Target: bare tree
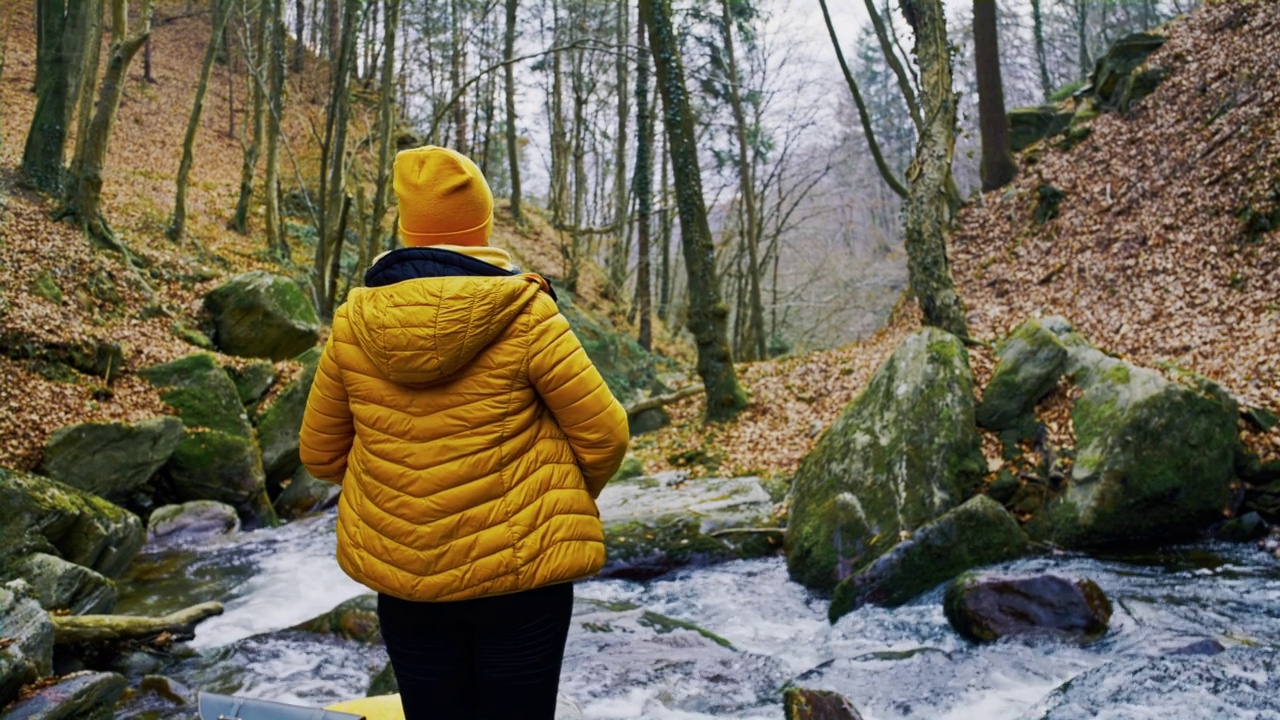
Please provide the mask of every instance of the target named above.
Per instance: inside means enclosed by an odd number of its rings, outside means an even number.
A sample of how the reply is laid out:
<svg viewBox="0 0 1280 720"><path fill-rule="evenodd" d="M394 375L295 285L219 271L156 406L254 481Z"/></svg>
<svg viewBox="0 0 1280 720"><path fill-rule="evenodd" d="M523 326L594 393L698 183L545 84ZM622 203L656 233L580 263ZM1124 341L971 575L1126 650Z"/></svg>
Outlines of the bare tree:
<svg viewBox="0 0 1280 720"><path fill-rule="evenodd" d="M979 121L982 143L981 177L983 190L988 191L1000 188L1012 181L1017 169L1010 152L1008 126L1005 113L1000 61L996 0L973 0L973 24L974 50L979 102Z"/></svg>

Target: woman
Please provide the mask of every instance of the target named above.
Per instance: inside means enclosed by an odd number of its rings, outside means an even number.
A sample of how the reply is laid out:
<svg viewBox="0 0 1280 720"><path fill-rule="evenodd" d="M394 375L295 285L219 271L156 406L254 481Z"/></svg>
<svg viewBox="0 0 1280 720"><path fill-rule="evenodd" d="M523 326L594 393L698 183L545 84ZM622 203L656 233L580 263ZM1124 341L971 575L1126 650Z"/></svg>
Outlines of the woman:
<svg viewBox="0 0 1280 720"><path fill-rule="evenodd" d="M538 275L516 272L507 253L487 245L492 226L493 199L481 172L468 158L445 148L428 146L399 153L394 164L394 187L399 200L399 235L407 247L380 256L337 312L310 392L300 437L301 461L315 477L342 484L338 526L338 560L345 573L379 593L379 618L407 718L554 718L561 661L572 608L572 581L597 573L604 561L603 533L594 500L621 463L629 437L626 416L559 312L549 285Z"/></svg>

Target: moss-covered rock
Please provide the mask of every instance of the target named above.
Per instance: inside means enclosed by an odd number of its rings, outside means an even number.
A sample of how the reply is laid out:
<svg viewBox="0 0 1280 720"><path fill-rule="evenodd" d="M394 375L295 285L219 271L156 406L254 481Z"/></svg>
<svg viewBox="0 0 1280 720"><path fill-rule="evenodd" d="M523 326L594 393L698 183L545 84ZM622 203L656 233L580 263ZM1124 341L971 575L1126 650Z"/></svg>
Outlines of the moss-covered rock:
<svg viewBox="0 0 1280 720"><path fill-rule="evenodd" d="M113 581L90 569L46 553L33 553L11 564L11 572L29 583L42 606L49 610L66 610L74 614L110 613L114 609L117 598L117 590Z"/></svg>
<svg viewBox="0 0 1280 720"><path fill-rule="evenodd" d="M1077 440L1075 462L1066 491L1048 508L1052 540L1065 546L1088 547L1185 539L1220 519L1229 499L1236 444L1237 405L1231 397L1208 381L1173 382L1148 369L1138 368L1085 346L1072 349L1068 365L1074 382L1084 390L1071 411Z"/></svg>
<svg viewBox="0 0 1280 720"><path fill-rule="evenodd" d="M1134 101L1133 85L1137 82L1145 87L1152 84L1151 76L1141 80L1134 73L1147 59L1151 54L1164 45L1167 39L1162 36L1148 33L1135 33L1122 38L1113 43L1104 56L1099 58L1090 77L1090 92L1108 109L1127 110L1125 100ZM1153 86L1146 90L1147 95L1153 90Z"/></svg>
<svg viewBox="0 0 1280 720"><path fill-rule="evenodd" d="M679 473L668 473L655 477L642 477L611 482L597 500L604 525L607 560L603 575L643 579L689 564L705 564L770 554L777 550L782 531L760 531L777 525L770 496L757 478L708 478L685 481Z"/></svg>
<svg viewBox="0 0 1280 720"><path fill-rule="evenodd" d="M1022 107L1010 109L1007 114L1010 148L1013 152L1018 152L1027 148L1045 138L1059 134L1066 128L1072 117L1072 112L1060 109L1054 105L1040 105L1042 106Z"/></svg>
<svg viewBox="0 0 1280 720"><path fill-rule="evenodd" d="M67 373L67 367L86 374L105 378L109 381L119 375L127 360L123 346L118 342L91 337L83 337L68 341L52 341L31 335L21 327L10 327L0 331L0 354L15 360L28 360L33 362L35 369L47 377L61 379L65 375L67 380L74 380L74 374Z"/></svg>
<svg viewBox="0 0 1280 720"><path fill-rule="evenodd" d="M809 587L831 589L838 580L890 548L902 533L911 533L975 494L986 466L974 420L973 380L962 341L936 328L927 328L907 338L873 376L864 392L848 405L801 464L793 484L793 500L787 536L788 568L793 578Z"/></svg>
<svg viewBox="0 0 1280 720"><path fill-rule="evenodd" d="M123 503L168 461L183 437L183 424L177 417L164 416L133 423L114 422L102 423L86 423L60 428L51 435L45 446L40 472L52 478L117 503Z"/></svg>
<svg viewBox="0 0 1280 720"><path fill-rule="evenodd" d="M320 324L313 306L299 286L291 280L262 271L254 271L238 275L209 293L204 300L204 305L212 314L215 327L213 340L222 351L232 355L248 357L263 357L279 360L293 357L319 342Z"/></svg>
<svg viewBox="0 0 1280 720"><path fill-rule="evenodd" d="M54 627L49 615L40 604L34 591L28 583L18 580L0 586L0 634L9 641L0 645L0 708L4 708L17 697L19 689L24 685L52 673L52 665L54 642Z"/></svg>
<svg viewBox="0 0 1280 720"><path fill-rule="evenodd" d="M64 484L37 475L0 468L0 547L4 547L4 565L31 552L46 552L94 570L108 577L117 577L137 554L145 539L141 521L133 514L107 501Z"/></svg>
<svg viewBox="0 0 1280 720"><path fill-rule="evenodd" d="M369 644L379 644L383 642L377 610L377 593L366 593L344 601L326 613L289 628L295 630L325 634Z"/></svg>
<svg viewBox="0 0 1280 720"><path fill-rule="evenodd" d="M197 353L166 363L138 370L138 374L160 389L163 400L178 410L184 426L189 429L203 428L251 438L252 431L235 385L225 371L218 365L215 357L208 353Z"/></svg>
<svg viewBox="0 0 1280 720"><path fill-rule="evenodd" d="M1086 578L1070 578L1054 574L1014 576L967 574L951 582L944 595L944 611L949 622L960 635L977 642L989 642L1005 638L1051 639L1060 641L1091 642L1106 633L1112 612L1111 603L1095 582Z"/></svg>
<svg viewBox="0 0 1280 720"><path fill-rule="evenodd" d="M228 374L236 388L242 404L246 406L251 406L260 401L277 379L274 364L264 361L247 363L243 368L228 370Z"/></svg>
<svg viewBox="0 0 1280 720"><path fill-rule="evenodd" d="M962 573L977 567L1014 559L1028 553L1028 539L1014 518L998 503L984 496L977 496L914 532L910 538L896 544L892 549L837 585L829 612L832 621L868 603L886 606L897 606Z"/></svg>
<svg viewBox="0 0 1280 720"><path fill-rule="evenodd" d="M212 500L227 503L246 512L265 492L265 483L259 450L251 438L214 430L188 430L163 470L165 497L178 502L197 500Z"/></svg>
<svg viewBox="0 0 1280 720"><path fill-rule="evenodd" d="M263 466L269 493L274 497L278 496L281 483L292 475L300 467L299 446L299 434L308 396L313 382L320 355L320 348L311 348L297 358L305 366L298 378L281 391L273 403L257 416L256 421Z"/></svg>
<svg viewBox="0 0 1280 720"><path fill-rule="evenodd" d="M111 672L85 672L64 676L53 684L43 687L9 707L5 715L6 720L110 720L115 717L115 707L127 688L128 683L124 676Z"/></svg>
<svg viewBox="0 0 1280 720"><path fill-rule="evenodd" d="M976 409L976 418L979 425L998 432L1013 430L1019 439L1027 439L1034 435L1037 422L1033 413L1035 405L1052 391L1065 371L1068 352L1063 337L1071 328L1062 318L1049 318L1043 321L1028 320L998 345L996 352L999 361L983 394L983 399Z"/></svg>

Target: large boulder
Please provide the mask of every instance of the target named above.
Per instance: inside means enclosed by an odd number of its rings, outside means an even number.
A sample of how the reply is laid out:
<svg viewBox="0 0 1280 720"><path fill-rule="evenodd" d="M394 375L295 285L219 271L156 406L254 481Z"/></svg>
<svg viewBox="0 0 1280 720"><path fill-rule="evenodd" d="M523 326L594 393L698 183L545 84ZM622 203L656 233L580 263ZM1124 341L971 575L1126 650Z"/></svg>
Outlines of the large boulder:
<svg viewBox="0 0 1280 720"><path fill-rule="evenodd" d="M1205 380L1171 381L1153 371L1136 367L1087 347L1076 347L1070 354L1069 367L1074 383L1083 390L1071 412L1077 443L1074 465L1066 489L1046 511L1050 537L1062 546L1093 547L1147 541L1170 541L1188 538L1221 518L1229 502L1237 438L1237 404L1219 388Z"/></svg>
<svg viewBox="0 0 1280 720"><path fill-rule="evenodd" d="M1090 77L1090 92L1097 97L1104 108L1126 111L1131 104L1151 93L1165 75L1158 69L1135 73L1149 56L1165 44L1166 40L1163 36L1146 33L1135 33L1116 40L1104 56L1099 58Z"/></svg>
<svg viewBox="0 0 1280 720"><path fill-rule="evenodd" d="M829 611L831 622L868 603L886 606L897 606L966 571L977 567L1014 559L1028 553L1028 539L1016 521L998 502L980 494L914 532L909 539L904 540L860 570L837 585Z"/></svg>
<svg viewBox="0 0 1280 720"><path fill-rule="evenodd" d="M139 374L161 389L164 401L178 410L185 429L184 437L163 469L167 501L216 500L245 510L260 503L265 491L265 480L259 451L235 385L211 354L201 353L141 370Z"/></svg>
<svg viewBox="0 0 1280 720"><path fill-rule="evenodd" d="M37 552L25 556L12 564L11 573L29 583L43 607L50 610L67 610L74 614L96 614L109 613L114 609L117 598L117 590L113 581L90 569L50 554Z"/></svg>
<svg viewBox="0 0 1280 720"><path fill-rule="evenodd" d="M968 574L952 582L944 593L944 611L950 623L960 635L978 642L988 642L1006 638L1044 639L1087 642L1099 639L1107 630L1113 607L1106 596L1093 580L1085 578L1070 578L1054 574L1012 576Z"/></svg>
<svg viewBox="0 0 1280 720"><path fill-rule="evenodd" d="M164 416L133 423L116 422L86 423L60 428L51 435L45 446L41 470L43 474L116 503L123 503L167 462L183 437L183 423L177 417Z"/></svg>
<svg viewBox="0 0 1280 720"><path fill-rule="evenodd" d="M57 682L42 688L11 706L4 715L5 720L110 720L115 717L115 708L128 686L125 676L112 672L82 672L61 677Z"/></svg>
<svg viewBox="0 0 1280 720"><path fill-rule="evenodd" d="M864 392L849 404L801 463L793 484L793 503L787 536L788 568L793 578L810 587L827 589L889 548L901 537L928 523L975 494L986 466L974 418L973 381L964 345L956 336L928 327L905 340L873 376Z"/></svg>
<svg viewBox="0 0 1280 720"><path fill-rule="evenodd" d="M1052 317L1042 321L1028 320L997 346L996 353L999 361L983 393L983 398L976 411L977 423L997 432L1014 430L1020 440L1034 435L1037 422L1033 412L1036 405L1052 391L1065 373L1068 356L1068 343L1075 341L1069 325L1062 318Z"/></svg>
<svg viewBox="0 0 1280 720"><path fill-rule="evenodd" d="M303 371L298 378L283 389L271 404L256 419L258 435L267 486L273 497L278 495L278 489L283 481L293 475L301 466L299 454L299 435L302 419L321 353L319 348L310 348L296 359L303 364Z"/></svg>
<svg viewBox="0 0 1280 720"><path fill-rule="evenodd" d="M151 537L157 539L181 539L186 540L230 534L240 530L240 522L234 508L226 504L210 500L196 500L184 503L161 506L153 511L148 520L148 532Z"/></svg>
<svg viewBox="0 0 1280 720"><path fill-rule="evenodd" d="M596 500L604 526L608 560L602 575L644 580L684 565L703 564L767 555L777 549L782 532L760 531L777 525L772 499L758 478L708 478L685 482L683 473L670 472L611 481Z"/></svg>
<svg viewBox="0 0 1280 720"><path fill-rule="evenodd" d="M1007 114L1010 149L1014 152L1018 152L1045 138L1060 134L1068 125L1073 115L1071 111L1060 110L1056 105L1042 105L1038 106L1011 108Z"/></svg>
<svg viewBox="0 0 1280 720"><path fill-rule="evenodd" d="M320 324L312 304L297 284L291 280L262 271L253 271L236 276L205 296L204 305L212 314L215 327L213 339L218 348L227 354L248 357L263 357L282 360L296 356L319 341Z"/></svg>
<svg viewBox="0 0 1280 720"><path fill-rule="evenodd" d="M37 475L0 468L0 546L5 549L4 570L15 559L33 552L53 553L66 560L89 568L107 577L117 577L137 554L145 539L141 521L133 514L107 501L61 483Z"/></svg>
<svg viewBox="0 0 1280 720"><path fill-rule="evenodd" d="M51 674L54 643L54 627L49 615L39 603L34 591L26 582L19 580L0 585L0 636L8 641L0 644L0 709L16 698L20 687L34 680Z"/></svg>

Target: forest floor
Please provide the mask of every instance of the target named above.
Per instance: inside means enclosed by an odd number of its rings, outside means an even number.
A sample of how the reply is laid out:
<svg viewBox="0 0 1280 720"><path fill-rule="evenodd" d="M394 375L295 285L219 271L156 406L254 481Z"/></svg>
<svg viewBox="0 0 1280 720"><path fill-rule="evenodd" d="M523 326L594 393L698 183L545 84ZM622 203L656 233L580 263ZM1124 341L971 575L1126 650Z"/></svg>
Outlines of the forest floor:
<svg viewBox="0 0 1280 720"><path fill-rule="evenodd" d="M1228 5L1213 6L1170 27L1171 41L1149 61L1172 70L1158 91L1127 115L1100 116L1089 138L1068 153L1042 146L1024 154L1022 176L1008 188L974 199L962 213L949 251L974 338L992 342L1029 317L1062 314L1096 345L1142 365L1194 371L1220 382L1245 403L1280 410L1280 232L1246 232L1243 209L1280 216L1280 67L1261 51L1280 30L1280 3L1263 4L1241 25ZM57 203L21 187L18 168L34 102L33 5L22 0L0 0L6 58L0 88L0 331L43 343L90 337L125 344L128 362L107 389L97 377L68 382L43 376L25 362L0 357L0 466L28 469L38 465L44 441L57 426L93 420L136 420L166 411L156 392L129 372L195 351L175 334L175 324L198 317L202 295L229 275L251 269L281 270L266 254L257 212L246 237L225 229L237 199L242 152L234 129L244 110L243 72L216 67L206 102L189 196L188 240L178 245L165 239L182 141L209 25L207 14L185 15L181 3L161 3L153 41L153 83L143 80L141 59L135 61L111 143L103 190L107 219L143 264L133 272L111 254L92 251L74 226L50 221ZM904 300L883 329L862 343L737 368L752 404L734 424L702 425L702 402L696 396L669 407L674 423L633 443L648 472L688 465L691 455L704 454L691 472L787 476L898 343L921 325L915 303ZM543 222L517 232L499 211L493 244L512 250L524 267L553 276L562 275L560 241ZM298 149L322 116L323 69L311 68L289 95L286 129ZM1032 219L1038 188L1049 183L1065 193L1059 216L1040 227ZM1280 456L1280 428L1264 435L1243 430L1247 444L1267 457ZM604 310L599 272L590 272L581 290L585 304ZM977 345L970 352L980 384L994 366L990 349ZM375 123L371 106L355 113L355 142L368 137ZM291 238L296 273L311 263L304 232ZM285 174L308 173L309 157L285 155ZM285 378L298 369L288 362L276 366ZM1069 433L1069 418L1053 421Z"/></svg>

